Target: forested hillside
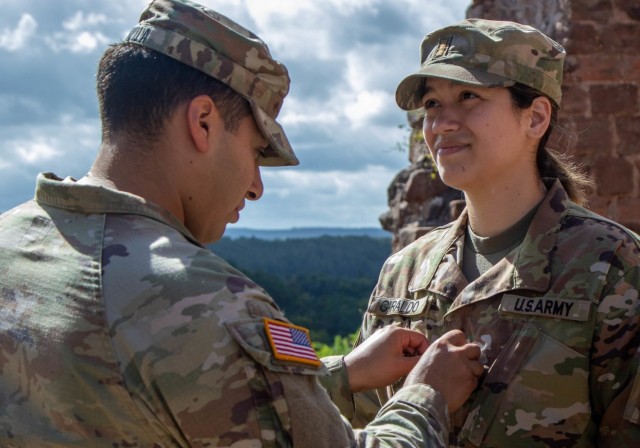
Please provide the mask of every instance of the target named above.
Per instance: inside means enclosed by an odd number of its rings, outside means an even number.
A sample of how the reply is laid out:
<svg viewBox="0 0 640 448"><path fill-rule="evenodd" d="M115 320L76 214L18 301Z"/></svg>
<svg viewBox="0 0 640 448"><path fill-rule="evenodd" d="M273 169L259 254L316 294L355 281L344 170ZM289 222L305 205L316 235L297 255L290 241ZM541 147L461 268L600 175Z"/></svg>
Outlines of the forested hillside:
<svg viewBox="0 0 640 448"><path fill-rule="evenodd" d="M370 294L376 282L380 268L391 251L391 239L374 238L363 236L324 236L318 238L277 240L269 241L253 238L223 239L210 247L212 251L243 271L269 292L292 321L311 330L313 339L320 342L331 343L336 335L345 336L352 333L358 328Z"/></svg>

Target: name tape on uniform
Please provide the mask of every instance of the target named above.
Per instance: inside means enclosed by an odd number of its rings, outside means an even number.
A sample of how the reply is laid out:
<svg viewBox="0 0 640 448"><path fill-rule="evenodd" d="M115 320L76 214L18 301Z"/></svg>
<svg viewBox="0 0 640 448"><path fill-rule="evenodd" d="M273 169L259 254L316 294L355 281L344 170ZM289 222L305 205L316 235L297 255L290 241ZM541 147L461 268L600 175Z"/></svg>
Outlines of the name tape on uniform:
<svg viewBox="0 0 640 448"><path fill-rule="evenodd" d="M279 360L291 362L295 362L318 366L322 363L321 362L312 346L308 329L285 322L267 318L264 318L264 325L274 357Z"/></svg>
<svg viewBox="0 0 640 448"><path fill-rule="evenodd" d="M403 299L379 298L373 301L370 306L368 312L379 315L403 315L407 316L414 315L418 315L423 313L427 303L427 298L415 299Z"/></svg>
<svg viewBox="0 0 640 448"><path fill-rule="evenodd" d="M575 300L569 300L550 297L527 297L511 294L504 294L499 307L500 312L508 312L531 315L554 317L571 320L582 321L588 320L591 305L589 301Z"/></svg>

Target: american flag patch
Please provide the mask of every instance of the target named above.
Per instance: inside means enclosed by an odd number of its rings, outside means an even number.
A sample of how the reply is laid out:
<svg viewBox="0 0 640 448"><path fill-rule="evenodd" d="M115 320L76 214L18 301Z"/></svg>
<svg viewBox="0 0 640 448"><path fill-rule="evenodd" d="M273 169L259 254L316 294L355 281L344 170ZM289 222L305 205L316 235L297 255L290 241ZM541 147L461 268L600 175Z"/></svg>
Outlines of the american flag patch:
<svg viewBox="0 0 640 448"><path fill-rule="evenodd" d="M312 347L309 335L309 331L305 328L293 325L288 323L267 318L264 318L264 326L275 358L283 361L298 362L318 366L322 364Z"/></svg>

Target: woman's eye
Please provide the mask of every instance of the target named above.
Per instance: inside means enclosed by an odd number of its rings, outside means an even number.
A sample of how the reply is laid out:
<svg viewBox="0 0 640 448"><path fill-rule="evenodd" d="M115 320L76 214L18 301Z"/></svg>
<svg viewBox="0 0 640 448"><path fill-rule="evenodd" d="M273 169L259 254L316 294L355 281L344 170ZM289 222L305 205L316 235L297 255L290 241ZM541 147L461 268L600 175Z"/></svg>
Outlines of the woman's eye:
<svg viewBox="0 0 640 448"><path fill-rule="evenodd" d="M437 102L434 100L426 100L423 106L425 110L432 108L437 106Z"/></svg>
<svg viewBox="0 0 640 448"><path fill-rule="evenodd" d="M479 97L476 93L467 91L461 93L460 97L464 100L464 99L468 99L479 98Z"/></svg>

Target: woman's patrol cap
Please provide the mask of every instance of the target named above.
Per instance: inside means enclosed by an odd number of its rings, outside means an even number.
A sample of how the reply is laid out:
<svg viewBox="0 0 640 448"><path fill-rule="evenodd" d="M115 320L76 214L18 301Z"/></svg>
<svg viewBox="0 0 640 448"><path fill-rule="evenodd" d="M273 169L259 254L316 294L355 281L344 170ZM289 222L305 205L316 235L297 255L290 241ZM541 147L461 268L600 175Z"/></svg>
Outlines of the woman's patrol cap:
<svg viewBox="0 0 640 448"><path fill-rule="evenodd" d="M563 70L563 64L566 53L562 46L533 27L512 22L477 19L468 19L428 34L422 41L420 54L421 66L417 72L402 79L396 91L396 102L403 110L412 110L420 108L425 89L424 78L429 77L441 78L473 85L489 87L508 87L518 83L526 85L546 95L559 105L561 101L561 89Z"/></svg>
<svg viewBox="0 0 640 448"><path fill-rule="evenodd" d="M125 41L146 47L171 57L226 84L250 103L256 123L269 143L260 160L261 165L269 166L298 165L298 161L282 128L275 120L289 89L290 81L286 67L273 59L267 46L258 36L226 17L210 9L187 0L154 0L141 15L138 25L132 29Z"/></svg>

